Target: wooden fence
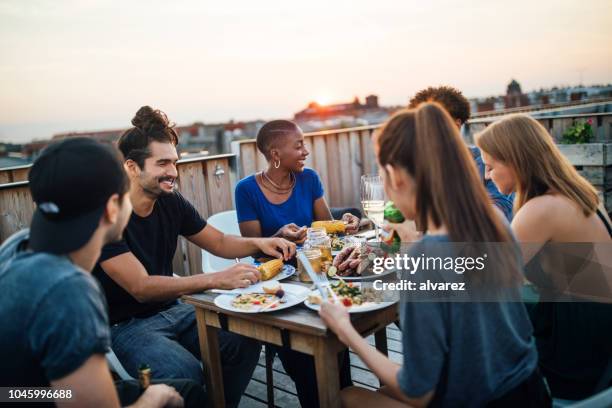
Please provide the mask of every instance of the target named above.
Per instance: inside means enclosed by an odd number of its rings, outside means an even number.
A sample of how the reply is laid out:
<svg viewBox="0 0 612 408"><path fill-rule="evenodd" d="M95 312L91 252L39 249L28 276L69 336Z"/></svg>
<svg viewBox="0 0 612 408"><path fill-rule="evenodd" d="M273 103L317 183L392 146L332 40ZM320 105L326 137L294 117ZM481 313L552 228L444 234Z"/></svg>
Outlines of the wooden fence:
<svg viewBox="0 0 612 408"><path fill-rule="evenodd" d="M305 145L310 153L306 160L306 166L315 169L319 175L323 184L327 201L332 207L360 206L360 177L364 174L376 173L377 169L371 138L372 134L379 126L377 125L338 130L334 130L305 134ZM254 139L232 142L232 152L238 157L238 165L237 174L242 178L267 167L266 159L257 149Z"/></svg>
<svg viewBox="0 0 612 408"><path fill-rule="evenodd" d="M179 175L177 188L195 207L205 219L213 214L233 208L233 189L236 179L233 169L235 168L234 155L229 154L210 157L182 160L177 163L177 167ZM27 181L21 181L0 185L0 242L18 230L28 227L35 207L33 203ZM174 271L179 274L188 275L201 272L201 249L180 237L174 261Z"/></svg>
<svg viewBox="0 0 612 408"><path fill-rule="evenodd" d="M379 126L366 126L354 128L311 133L305 134L305 142L310 153L305 164L316 170L321 178L329 205L335 207L352 206L359 207L360 175L375 173L377 168L370 136ZM266 167L265 158L256 150L255 141L251 139L232 143L232 154L182 160L178 162L178 189L199 211L204 217L233 208L233 190L237 180ZM592 119L596 144L571 147L561 145L561 149L584 176L595 185L606 204L608 211L612 211L612 113L598 113L540 117L538 119L551 133L555 139L559 140L564 130L578 119ZM0 243L17 230L28 226L34 209L27 183L28 165L0 170ZM201 272L201 250L181 238L175 259L175 272L188 275ZM468 140L498 117L471 119L464 130L464 137Z"/></svg>

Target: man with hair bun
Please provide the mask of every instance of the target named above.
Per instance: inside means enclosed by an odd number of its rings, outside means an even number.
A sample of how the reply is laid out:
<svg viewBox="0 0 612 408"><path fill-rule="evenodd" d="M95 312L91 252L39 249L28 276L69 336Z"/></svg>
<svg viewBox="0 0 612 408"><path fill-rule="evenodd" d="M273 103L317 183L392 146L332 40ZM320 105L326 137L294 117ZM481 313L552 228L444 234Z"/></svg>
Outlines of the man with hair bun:
<svg viewBox="0 0 612 408"><path fill-rule="evenodd" d="M287 260L295 254L295 244L281 238L246 238L224 234L207 223L193 206L174 188L178 175L176 167L178 135L163 112L145 106L139 109L132 121L133 126L120 137L118 145L125 158L124 167L131 182L129 194L134 207L122 241L105 246L94 273L104 288L108 301L114 353L131 376L137 375L139 365L145 363L151 366L154 378L189 378L204 384L194 307L180 301L180 296L215 288L226 289L245 287L260 280L260 274L253 265L238 263L222 271L183 277L173 276L172 263L179 236L183 236L192 243L218 256L231 259L242 258L262 252L270 256ZM261 347L259 342L221 330L219 340L227 406L236 406L248 384L259 358Z"/></svg>

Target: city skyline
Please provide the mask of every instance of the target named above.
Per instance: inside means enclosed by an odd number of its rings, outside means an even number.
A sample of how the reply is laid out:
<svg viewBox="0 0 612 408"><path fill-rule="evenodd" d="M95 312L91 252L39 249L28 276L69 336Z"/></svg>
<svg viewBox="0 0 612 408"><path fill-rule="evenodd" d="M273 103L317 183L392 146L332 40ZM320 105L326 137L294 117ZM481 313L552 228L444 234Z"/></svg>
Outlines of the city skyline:
<svg viewBox="0 0 612 408"><path fill-rule="evenodd" d="M510 5L476 1L463 9L448 1L427 3L382 1L375 4L364 1L327 3L319 0L306 3L266 1L225 4L186 1L179 4L136 1L118 7L104 1L6 1L0 4L0 88L0 142L21 142L49 138L55 133L84 130L126 128L137 108L146 103L164 110L176 124L290 117L310 101L330 103L347 101L373 93L378 95L382 105L405 105L411 95L425 86L445 84L458 87L468 98L503 94L509 79L516 78L525 91L554 85L608 83L612 81L612 50L608 45L612 35L612 14L606 1L593 1L586 8L582 3L565 1L514 2Z"/></svg>

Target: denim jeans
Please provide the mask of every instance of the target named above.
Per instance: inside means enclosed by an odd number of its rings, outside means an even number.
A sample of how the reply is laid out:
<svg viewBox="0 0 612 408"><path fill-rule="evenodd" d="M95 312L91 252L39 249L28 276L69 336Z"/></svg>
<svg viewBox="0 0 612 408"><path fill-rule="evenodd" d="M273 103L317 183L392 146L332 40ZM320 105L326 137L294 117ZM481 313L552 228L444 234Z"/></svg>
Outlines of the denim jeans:
<svg viewBox="0 0 612 408"><path fill-rule="evenodd" d="M143 318L133 318L115 325L111 326L112 349L125 369L132 376L138 379L138 369L141 364L147 364L151 367L153 379L191 379L200 384L204 384L204 377L200 361L200 353L197 326L193 306L180 302L151 316ZM227 406L237 406L243 393L249 382L259 358L261 347L259 342L225 331L219 331L219 342Z"/></svg>

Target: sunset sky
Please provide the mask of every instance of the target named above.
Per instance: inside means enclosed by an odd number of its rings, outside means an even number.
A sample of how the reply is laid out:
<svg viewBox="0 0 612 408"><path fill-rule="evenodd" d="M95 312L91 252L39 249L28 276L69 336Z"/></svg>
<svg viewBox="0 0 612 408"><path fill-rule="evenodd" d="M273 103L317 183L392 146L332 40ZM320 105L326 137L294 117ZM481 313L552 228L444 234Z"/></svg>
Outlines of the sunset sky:
<svg viewBox="0 0 612 408"><path fill-rule="evenodd" d="M411 1L365 0L339 1L245 0L223 1L194 1L0 0L0 141L24 142L36 138L48 138L56 132L127 127L135 111L144 103L162 109L179 125L199 121L209 122L290 117L312 100L340 102L375 93L383 105L405 104L414 92L427 85L450 84L462 89L468 97L501 94L512 77L519 81L524 90L568 84L612 83L612 3L608 0L570 1Z"/></svg>

